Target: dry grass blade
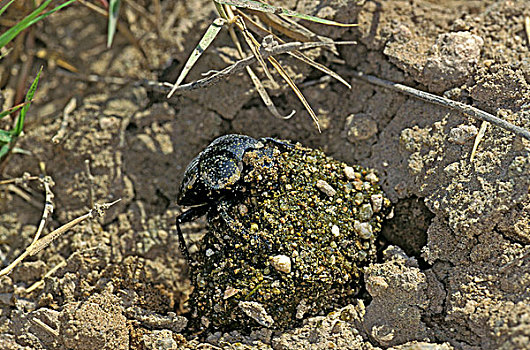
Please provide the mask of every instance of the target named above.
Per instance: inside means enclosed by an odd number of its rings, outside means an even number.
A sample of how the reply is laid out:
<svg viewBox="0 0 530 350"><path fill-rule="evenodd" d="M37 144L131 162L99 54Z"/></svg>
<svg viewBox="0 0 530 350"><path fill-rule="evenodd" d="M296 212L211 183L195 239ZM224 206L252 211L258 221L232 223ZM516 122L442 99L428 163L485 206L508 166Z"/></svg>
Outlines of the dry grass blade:
<svg viewBox="0 0 530 350"><path fill-rule="evenodd" d="M337 80L343 84L350 89L351 89L351 85L338 74L327 67L313 60L306 55L298 51L292 51L294 52L289 52L288 54L305 63L315 68Z"/></svg>
<svg viewBox="0 0 530 350"><path fill-rule="evenodd" d="M349 27L358 26L358 24L346 24L333 21L309 15L298 13L291 10L273 6L262 2L250 0L214 0L216 3L238 7L262 12L278 14L299 18L322 24L335 26L342 27Z"/></svg>
<svg viewBox="0 0 530 350"><path fill-rule="evenodd" d="M333 39L323 36L317 34L295 21L288 17L279 16L274 14L255 11L248 11L251 13L255 14L264 24L294 40L305 42L312 41L332 42ZM328 46L333 54L338 55L338 50L333 46ZM243 13L243 11L238 11L238 13Z"/></svg>
<svg viewBox="0 0 530 350"><path fill-rule="evenodd" d="M200 80L178 86L175 92L179 92L190 91L205 88L213 85L220 81L225 79L257 61L257 59L252 55L240 60L218 72ZM284 44L268 46L266 48L262 43L261 52L263 58L268 58L268 57L298 50L308 49L323 46L330 45L330 43L316 42L305 43L297 42L293 42ZM149 86L161 86L167 88L173 88L173 84L167 82L162 84L145 81L144 83ZM353 42L334 42L333 45L342 44L350 44Z"/></svg>
<svg viewBox="0 0 530 350"><path fill-rule="evenodd" d="M475 138L474 144L471 153L470 158L470 162L472 162L473 161L479 144L485 134L486 129L489 124L487 121L483 121L479 130Z"/></svg>
<svg viewBox="0 0 530 350"><path fill-rule="evenodd" d="M180 85L202 54L209 46L217 36L220 31L226 22L226 20L221 18L217 18L209 27L206 32L201 39L199 43L195 48L192 53L189 57L172 89L167 96L168 99L173 95L178 86Z"/></svg>
<svg viewBox="0 0 530 350"><path fill-rule="evenodd" d="M279 86L273 78L265 62L259 49L260 46L255 39L248 31L243 21L239 18L235 17L230 6L226 6L226 8L222 6L223 12L232 21L234 21L241 31L248 45L251 49L254 56L258 61L262 67L265 73L269 78L272 83L274 88L278 88ZM265 105L273 116L280 119L289 119L295 112L294 110L290 115L282 116L277 109L261 81L251 68L247 65L246 70L252 82ZM236 47L241 58L244 58L244 52L233 27L229 27L229 33L233 42Z"/></svg>
<svg viewBox="0 0 530 350"><path fill-rule="evenodd" d="M21 262L28 256L32 256L36 254L53 242L56 239L76 225L88 219L103 215L104 211L121 200L121 198L113 202L97 205L86 214L75 219L69 222L29 245L23 253L9 265L0 271L0 277L8 274Z"/></svg>
<svg viewBox="0 0 530 350"><path fill-rule="evenodd" d="M320 124L316 115L307 101L296 85L288 75L283 68L279 63L274 57L269 57L268 60L274 67L295 93L306 109L310 115L316 125L319 132L321 132Z"/></svg>
<svg viewBox="0 0 530 350"><path fill-rule="evenodd" d="M339 81L349 88L352 86L347 82L337 73L333 71L327 67L313 60L303 53L299 51L288 52L288 54L297 59L317 69ZM273 35L274 39L281 43L285 43L283 40L253 20L242 11L238 11L238 13L244 20L251 29L256 32L263 37L270 35Z"/></svg>
<svg viewBox="0 0 530 350"><path fill-rule="evenodd" d="M279 88L279 86L274 79L267 66L259 50L260 45L251 33L247 29L245 25L243 20L239 19L236 23L239 27L247 44L258 61L268 79L272 82L274 88Z"/></svg>
<svg viewBox="0 0 530 350"><path fill-rule="evenodd" d="M285 116L281 115L277 109L262 83L250 67L246 67L248 73L262 100L268 109L271 114L275 117L279 119L290 119L296 112L294 109L289 115Z"/></svg>
<svg viewBox="0 0 530 350"><path fill-rule="evenodd" d="M409 87L408 86L381 79L374 76L366 75L361 72L354 72L355 77L369 83L403 93L425 101L458 111L479 120L486 121L496 126L511 132L530 141L530 131L524 128L517 126L491 114L474 107L465 104Z"/></svg>
<svg viewBox="0 0 530 350"><path fill-rule="evenodd" d="M32 284L32 285L23 291L27 294L29 294L30 293L41 286L45 284L44 283L45 278L52 276L56 271L65 266L66 266L66 261L62 261L56 265L45 274L42 279Z"/></svg>
<svg viewBox="0 0 530 350"><path fill-rule="evenodd" d="M294 40L303 42L308 41L315 41L316 37L313 32L304 27L308 31L300 30L289 25L284 25L280 23L281 17L273 14L264 13L259 11L247 10L248 13L256 15L262 23L263 23L267 26L290 38ZM245 13L238 9L238 13L243 14Z"/></svg>
<svg viewBox="0 0 530 350"><path fill-rule="evenodd" d="M15 178L3 180L0 181L0 185L15 184L25 184L30 181L38 180L40 176L33 176L28 173L24 173L22 177Z"/></svg>
<svg viewBox="0 0 530 350"><path fill-rule="evenodd" d="M527 42L530 47L530 16L526 16L525 19L525 30L527 38Z"/></svg>

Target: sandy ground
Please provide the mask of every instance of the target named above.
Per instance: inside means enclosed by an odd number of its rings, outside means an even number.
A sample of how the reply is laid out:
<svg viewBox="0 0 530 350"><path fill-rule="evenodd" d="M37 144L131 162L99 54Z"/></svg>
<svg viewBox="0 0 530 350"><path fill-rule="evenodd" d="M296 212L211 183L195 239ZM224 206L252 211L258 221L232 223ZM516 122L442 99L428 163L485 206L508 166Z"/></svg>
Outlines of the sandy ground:
<svg viewBox="0 0 530 350"><path fill-rule="evenodd" d="M282 56L321 120L322 133L318 133L297 98L287 88L271 92L281 112L299 111L290 121L277 120L268 114L245 74L237 74L213 87L166 99L163 93L140 83L145 80L174 81L185 60L215 15L209 0L162 1L161 19L141 15L125 2L121 14L145 55L119 33L111 50L106 49L106 20L81 6L74 6L54 16L35 31L35 48L45 48L78 68L80 75L68 73L53 59L34 59L32 74L43 64L44 70L19 146L32 154L12 156L1 178L21 177L23 173L42 174L41 162L54 181L54 212L45 233L87 212L92 197L97 203L121 199L103 219L81 224L0 280L0 349L175 349L179 348L268 349L530 349L530 143L490 124L473 160L469 158L480 120L354 79L355 71L409 85L480 108L530 130L530 43L525 30L525 17L530 16L530 1L353 1L282 1L284 5L302 12L346 22L359 22L359 28L331 28L309 23L307 27L338 40L357 40L357 45L341 46L337 57L326 51L313 52L319 61L340 73L352 86L351 90L336 81L320 80L322 74ZM227 133L242 133L255 137L270 136L298 141L345 162L377 169L383 189L395 205L395 217L383 227L381 255L364 273L365 291L341 309L305 320L301 327L278 331L259 327L246 331L205 332L196 338L186 332L187 299L191 291L185 259L179 253L174 219L181 211L174 200L187 162L214 138ZM0 187L0 265L5 266L16 258L31 241L39 223L44 201L43 189L32 183L23 190L29 201L7 187ZM200 73L230 65L234 50L225 31L192 71L189 80L200 78ZM22 63L2 61L4 99L10 100ZM78 105L68 118L64 136L56 144L50 140L61 128L63 107L75 96ZM206 229L204 219L183 226L190 241L199 239ZM115 84L87 81L86 74L127 78L131 84ZM154 6L146 1L136 1L154 14ZM25 290L41 279L44 283L29 293ZM47 272L60 263L61 267L48 276ZM87 171L85 160L90 161L91 177Z"/></svg>

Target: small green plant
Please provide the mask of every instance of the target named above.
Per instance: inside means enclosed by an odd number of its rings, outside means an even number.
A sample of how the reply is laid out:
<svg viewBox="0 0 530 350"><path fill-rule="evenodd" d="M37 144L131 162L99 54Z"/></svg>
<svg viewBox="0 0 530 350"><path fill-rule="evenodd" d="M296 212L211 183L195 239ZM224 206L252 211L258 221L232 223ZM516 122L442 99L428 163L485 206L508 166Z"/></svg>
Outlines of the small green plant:
<svg viewBox="0 0 530 350"><path fill-rule="evenodd" d="M107 47L111 47L116 30L119 13L119 11L121 0L110 0L109 4L108 15L108 28L107 43Z"/></svg>
<svg viewBox="0 0 530 350"><path fill-rule="evenodd" d="M41 67L29 89L25 97L25 101L4 111L0 112L0 119L1 119L20 110L18 117L14 126L11 130L0 130L0 164L4 162L9 154L14 148L17 138L22 132L26 115L36 90L42 69ZM6 31L0 35L0 49L4 48L10 42L19 34L23 31L44 18L76 1L77 0L69 0L46 12L44 12L53 0L46 0L29 14ZM15 0L11 0L0 9L0 17L14 1Z"/></svg>
<svg viewBox="0 0 530 350"><path fill-rule="evenodd" d="M41 20L55 12L67 6L77 0L69 0L62 4L56 7L49 11L45 12L44 11L48 5L53 1L51 0L46 0L38 7L34 10L28 15L12 27L2 34L0 36L0 48L4 47L12 40L22 31ZM14 1L12 0L0 9L0 14L1 16Z"/></svg>
<svg viewBox="0 0 530 350"><path fill-rule="evenodd" d="M20 109L21 109L15 124L14 128L8 131L6 130L0 130L0 162L4 160L9 153L13 148L16 141L18 137L22 132L26 115L36 90L42 69L42 66L38 72L36 77L32 83L26 95L24 103L15 106L8 110L1 113L0 118L2 118Z"/></svg>
<svg viewBox="0 0 530 350"><path fill-rule="evenodd" d="M260 51L261 45L255 37L254 34L264 37L271 35L277 43L286 43L268 28L273 28L282 34L299 41L315 41L333 45L334 43L331 39L320 36L288 18L294 17L322 24L344 27L352 27L358 24L345 24L300 13L267 4L261 1L245 0L213 0L215 6L220 17L213 21L185 64L180 74L168 95L168 99L173 95L202 54L210 45L223 27L227 27L231 38L238 51L241 60L246 56L235 30L236 28L257 60L267 78L271 81L273 87L279 87L269 69L268 63L273 68L294 92L306 109L320 132L318 118L305 98L296 85L279 62L271 54L264 58ZM280 115L261 81L248 65L245 69L264 103L275 117L287 119L293 115L294 111L286 116ZM340 76L326 67L316 62L298 50L287 53L299 60L316 68L340 81L347 86L351 87ZM254 20L252 15L258 17L259 21Z"/></svg>

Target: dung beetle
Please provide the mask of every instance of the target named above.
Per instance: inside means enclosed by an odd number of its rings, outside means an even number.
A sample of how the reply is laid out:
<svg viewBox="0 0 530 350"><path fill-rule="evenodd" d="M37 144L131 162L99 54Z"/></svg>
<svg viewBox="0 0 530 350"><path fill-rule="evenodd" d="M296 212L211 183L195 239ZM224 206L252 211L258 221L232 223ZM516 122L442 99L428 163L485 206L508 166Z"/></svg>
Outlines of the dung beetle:
<svg viewBox="0 0 530 350"><path fill-rule="evenodd" d="M227 221L231 220L223 211L223 203L240 195L245 191L245 185L242 180L243 174L247 171L243 159L246 153L250 151L257 151L259 156L272 156L272 150L271 146L283 149L293 147L289 144L269 137L257 139L244 135L232 134L219 137L213 141L190 162L185 171L177 198L177 204L192 207L175 218L179 242L179 248L189 262L189 253L180 226L183 223L192 221L215 210Z"/></svg>

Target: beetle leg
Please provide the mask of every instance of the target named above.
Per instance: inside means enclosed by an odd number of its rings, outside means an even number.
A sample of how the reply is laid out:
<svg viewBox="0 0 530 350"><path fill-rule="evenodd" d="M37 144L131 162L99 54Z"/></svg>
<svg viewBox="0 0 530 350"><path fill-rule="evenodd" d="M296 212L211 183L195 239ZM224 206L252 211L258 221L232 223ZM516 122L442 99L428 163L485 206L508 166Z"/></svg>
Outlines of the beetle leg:
<svg viewBox="0 0 530 350"><path fill-rule="evenodd" d="M208 211L210 207L210 204L206 204L199 206L191 208L177 216L176 221L177 232L179 241L179 248L181 252L185 257L188 262L190 261L189 256L189 252L187 248L185 240L181 229L180 224L193 221L199 217L205 215Z"/></svg>
<svg viewBox="0 0 530 350"><path fill-rule="evenodd" d="M216 208L217 212L226 224L232 229L236 231L237 231L236 225L236 221L228 212L229 207L233 204L234 200L224 199L217 204Z"/></svg>

